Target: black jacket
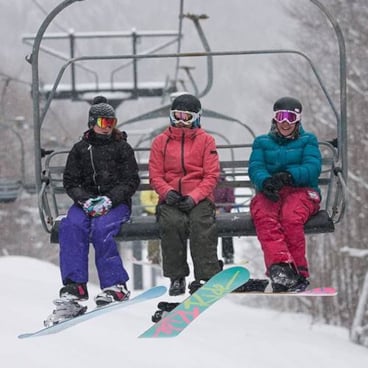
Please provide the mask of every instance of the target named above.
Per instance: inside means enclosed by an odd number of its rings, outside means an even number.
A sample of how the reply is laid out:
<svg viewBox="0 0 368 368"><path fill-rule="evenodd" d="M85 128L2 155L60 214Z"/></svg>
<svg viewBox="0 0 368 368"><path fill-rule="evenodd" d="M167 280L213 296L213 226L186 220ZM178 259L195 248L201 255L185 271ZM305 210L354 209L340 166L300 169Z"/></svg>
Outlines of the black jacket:
<svg viewBox="0 0 368 368"><path fill-rule="evenodd" d="M82 140L75 144L71 150L68 156L63 179L63 184L67 193L76 203L82 202L94 196L105 195L111 199L113 207L123 203L131 207L131 198L139 186L140 180L138 173L138 167L132 147L125 141L123 134L116 128L111 136L102 136L97 134L91 129L84 133Z"/></svg>

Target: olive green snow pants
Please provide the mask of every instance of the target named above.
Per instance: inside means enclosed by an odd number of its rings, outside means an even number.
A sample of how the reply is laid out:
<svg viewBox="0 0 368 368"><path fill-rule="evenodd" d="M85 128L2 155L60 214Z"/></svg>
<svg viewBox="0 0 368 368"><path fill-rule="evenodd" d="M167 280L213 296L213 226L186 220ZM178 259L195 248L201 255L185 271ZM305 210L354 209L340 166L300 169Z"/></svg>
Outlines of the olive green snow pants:
<svg viewBox="0 0 368 368"><path fill-rule="evenodd" d="M197 204L189 213L184 213L174 206L170 206L166 204L159 205L157 215L160 231L162 255L162 263L164 276L173 279L184 277L189 275L189 267L187 261L187 239L189 239L190 252L192 257L195 280L207 280L220 271L217 254L217 243L218 239L215 218L215 205L209 200L205 200Z"/></svg>

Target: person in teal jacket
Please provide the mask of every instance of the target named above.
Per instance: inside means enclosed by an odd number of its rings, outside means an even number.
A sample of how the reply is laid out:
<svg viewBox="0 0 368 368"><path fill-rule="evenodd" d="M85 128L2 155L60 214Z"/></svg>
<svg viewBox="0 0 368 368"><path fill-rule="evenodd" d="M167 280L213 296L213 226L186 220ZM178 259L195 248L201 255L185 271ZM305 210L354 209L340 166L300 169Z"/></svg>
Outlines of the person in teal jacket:
<svg viewBox="0 0 368 368"><path fill-rule="evenodd" d="M254 139L249 165L249 176L256 189L257 193L251 202L250 211L264 255L266 270L266 275L270 277L274 292L297 291L304 291L309 284L308 278L309 274L304 231L304 225L310 217L317 213L320 207L321 194L318 184L322 161L317 139L315 135L304 130L301 123L302 105L297 99L290 97L284 97L277 100L273 107L274 114L269 134L259 136Z"/></svg>

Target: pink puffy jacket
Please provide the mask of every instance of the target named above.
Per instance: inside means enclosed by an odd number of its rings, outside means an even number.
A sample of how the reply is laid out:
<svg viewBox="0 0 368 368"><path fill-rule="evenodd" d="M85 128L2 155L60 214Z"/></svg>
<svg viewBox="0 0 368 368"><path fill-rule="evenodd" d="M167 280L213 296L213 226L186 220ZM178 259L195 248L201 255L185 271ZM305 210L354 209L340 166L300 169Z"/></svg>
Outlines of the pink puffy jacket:
<svg viewBox="0 0 368 368"><path fill-rule="evenodd" d="M214 201L213 192L218 182L220 171L219 161L214 138L201 128L188 129L184 128L169 127L162 133L155 138L152 143L149 161L149 175L151 187L158 193L160 203L164 201L169 190L176 190L184 196L189 195L197 203L207 198Z"/></svg>

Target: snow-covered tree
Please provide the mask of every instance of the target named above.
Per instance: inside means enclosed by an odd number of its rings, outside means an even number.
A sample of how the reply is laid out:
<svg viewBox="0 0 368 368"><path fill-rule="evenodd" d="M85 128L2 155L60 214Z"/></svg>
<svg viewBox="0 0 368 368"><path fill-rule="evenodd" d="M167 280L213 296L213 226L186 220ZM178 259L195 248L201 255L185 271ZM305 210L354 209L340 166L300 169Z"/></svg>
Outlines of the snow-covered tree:
<svg viewBox="0 0 368 368"><path fill-rule="evenodd" d="M347 53L348 135L348 188L349 192L348 205L343 221L336 225L336 233L311 237L309 244L309 256L313 278L319 278L323 284L330 282L339 289L339 296L331 300L326 299L313 305L312 312L316 317L331 323L350 327L354 319L359 298L362 293L363 281L368 269L368 259L363 253L349 252L349 248L366 249L368 244L367 222L368 210L368 173L365 160L368 154L368 134L365 122L365 113L368 109L367 97L368 73L366 66L368 38L368 25L366 21L368 13L368 3L364 0L330 0L321 2L339 23L344 35ZM337 41L329 23L317 7L310 3L298 1L298 7L292 2L288 9L292 18L297 21L298 31L291 39L297 49L306 50L316 64L320 73L326 82L327 88L336 106L340 103L338 85L339 71ZM321 92L312 81L306 78L303 84L291 83L287 86L308 105L308 113L313 116L305 118L309 127L323 140L333 139L333 117L326 107L326 101ZM366 305L362 318L362 323L367 323L368 306ZM289 74L289 70L284 70L281 75ZM288 69L294 66L288 63Z"/></svg>

